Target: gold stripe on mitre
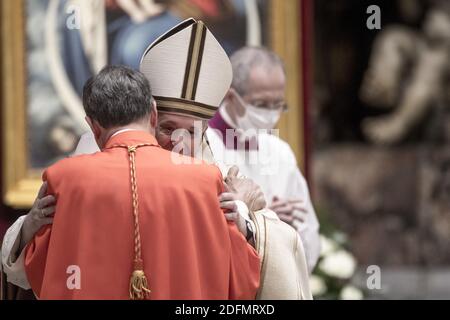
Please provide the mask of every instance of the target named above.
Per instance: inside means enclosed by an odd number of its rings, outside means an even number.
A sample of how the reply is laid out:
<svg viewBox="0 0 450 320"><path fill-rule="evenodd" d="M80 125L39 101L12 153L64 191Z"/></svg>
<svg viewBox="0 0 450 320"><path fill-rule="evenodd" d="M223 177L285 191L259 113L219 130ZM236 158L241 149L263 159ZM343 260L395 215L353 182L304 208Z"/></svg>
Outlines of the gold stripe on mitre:
<svg viewBox="0 0 450 320"><path fill-rule="evenodd" d="M194 100L195 98L200 70L202 62L204 48L207 30L206 26L204 25L202 21L199 21L193 24L190 41L183 85L181 98L190 100Z"/></svg>
<svg viewBox="0 0 450 320"><path fill-rule="evenodd" d="M197 118L203 120L207 120L211 119L214 115L218 108L217 106L212 106L194 101L190 100L174 98L161 97L155 96L155 100L157 105L158 112L162 112L171 113Z"/></svg>

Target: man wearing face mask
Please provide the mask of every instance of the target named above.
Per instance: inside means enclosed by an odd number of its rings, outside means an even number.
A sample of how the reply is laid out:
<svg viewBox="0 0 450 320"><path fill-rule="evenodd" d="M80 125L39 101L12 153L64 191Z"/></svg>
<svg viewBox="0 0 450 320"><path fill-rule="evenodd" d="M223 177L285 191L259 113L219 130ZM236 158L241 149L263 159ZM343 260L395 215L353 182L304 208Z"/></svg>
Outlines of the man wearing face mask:
<svg viewBox="0 0 450 320"><path fill-rule="evenodd" d="M276 54L264 48L250 47L245 47L232 54L231 59L233 71L232 85L219 110L209 122L210 129L216 129L207 131L209 141L214 155L223 159L227 165L238 165L241 172L256 182L262 189L269 204L269 208L276 212L280 219L289 224L297 230L303 241L306 253L309 271L312 272L320 254L319 225L309 194L307 183L297 166L295 157L289 145L271 132L276 125L282 113L288 110L285 101L285 86L286 80L283 62Z"/></svg>

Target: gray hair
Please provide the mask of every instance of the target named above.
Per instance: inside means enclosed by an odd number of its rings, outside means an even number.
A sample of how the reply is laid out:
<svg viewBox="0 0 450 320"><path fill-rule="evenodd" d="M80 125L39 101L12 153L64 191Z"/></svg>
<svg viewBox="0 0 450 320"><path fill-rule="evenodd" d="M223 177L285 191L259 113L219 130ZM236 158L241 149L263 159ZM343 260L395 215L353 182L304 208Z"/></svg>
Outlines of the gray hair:
<svg viewBox="0 0 450 320"><path fill-rule="evenodd" d="M233 53L230 58L232 66L233 74L232 87L241 94L245 94L248 86L248 80L251 70L256 67L271 68L279 66L284 70L284 64L280 57L275 53L267 48L246 46Z"/></svg>
<svg viewBox="0 0 450 320"><path fill-rule="evenodd" d="M106 66L96 75L90 78L85 84L83 90L83 105L87 116L96 121L106 129L114 127L127 125L145 118L149 116L151 109L152 99L150 84L146 77L140 72L124 66Z"/></svg>

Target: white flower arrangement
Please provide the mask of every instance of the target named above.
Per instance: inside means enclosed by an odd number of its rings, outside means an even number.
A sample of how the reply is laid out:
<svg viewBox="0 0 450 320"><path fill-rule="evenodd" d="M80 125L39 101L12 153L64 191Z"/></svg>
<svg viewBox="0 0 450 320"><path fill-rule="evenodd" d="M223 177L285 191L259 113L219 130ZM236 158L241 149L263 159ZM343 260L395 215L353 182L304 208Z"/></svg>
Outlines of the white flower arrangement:
<svg viewBox="0 0 450 320"><path fill-rule="evenodd" d="M328 288L327 287L325 282L322 278L318 276L313 274L310 278L310 288L313 296L320 296L326 293Z"/></svg>
<svg viewBox="0 0 450 320"><path fill-rule="evenodd" d="M312 293L315 298L331 299L362 300L364 296L361 290L349 284L351 279L355 272L357 265L356 259L349 251L345 250L344 246L347 241L345 234L338 232L334 232L331 237L321 236L321 253L317 267L310 279L310 285Z"/></svg>
<svg viewBox="0 0 450 320"><path fill-rule="evenodd" d="M325 255L318 266L323 272L332 277L343 279L347 279L351 278L354 272L356 267L356 263L354 257L350 253L346 251L341 249L341 250L329 253L328 255Z"/></svg>
<svg viewBox="0 0 450 320"><path fill-rule="evenodd" d="M340 299L345 300L362 300L363 298L363 294L361 290L353 286L349 285L342 289L340 295Z"/></svg>

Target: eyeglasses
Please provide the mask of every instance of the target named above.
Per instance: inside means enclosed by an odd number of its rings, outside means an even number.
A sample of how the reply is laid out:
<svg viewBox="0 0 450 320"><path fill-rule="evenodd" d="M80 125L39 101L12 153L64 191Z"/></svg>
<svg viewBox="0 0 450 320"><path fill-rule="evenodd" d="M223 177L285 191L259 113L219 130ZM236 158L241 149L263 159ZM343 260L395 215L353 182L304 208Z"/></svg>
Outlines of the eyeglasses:
<svg viewBox="0 0 450 320"><path fill-rule="evenodd" d="M248 102L252 105L257 108L259 108L269 110L282 110L280 111L285 112L288 110L288 106L286 102L282 101L274 103L268 103L264 101L256 101L252 102Z"/></svg>
<svg viewBox="0 0 450 320"><path fill-rule="evenodd" d="M285 101L281 101L273 103L269 103L265 101L261 100L248 101L246 102L239 92L235 89L233 87L233 90L240 101L244 106L247 103L257 108L269 110L279 110L282 112L287 112L288 110L288 106L286 102Z"/></svg>

